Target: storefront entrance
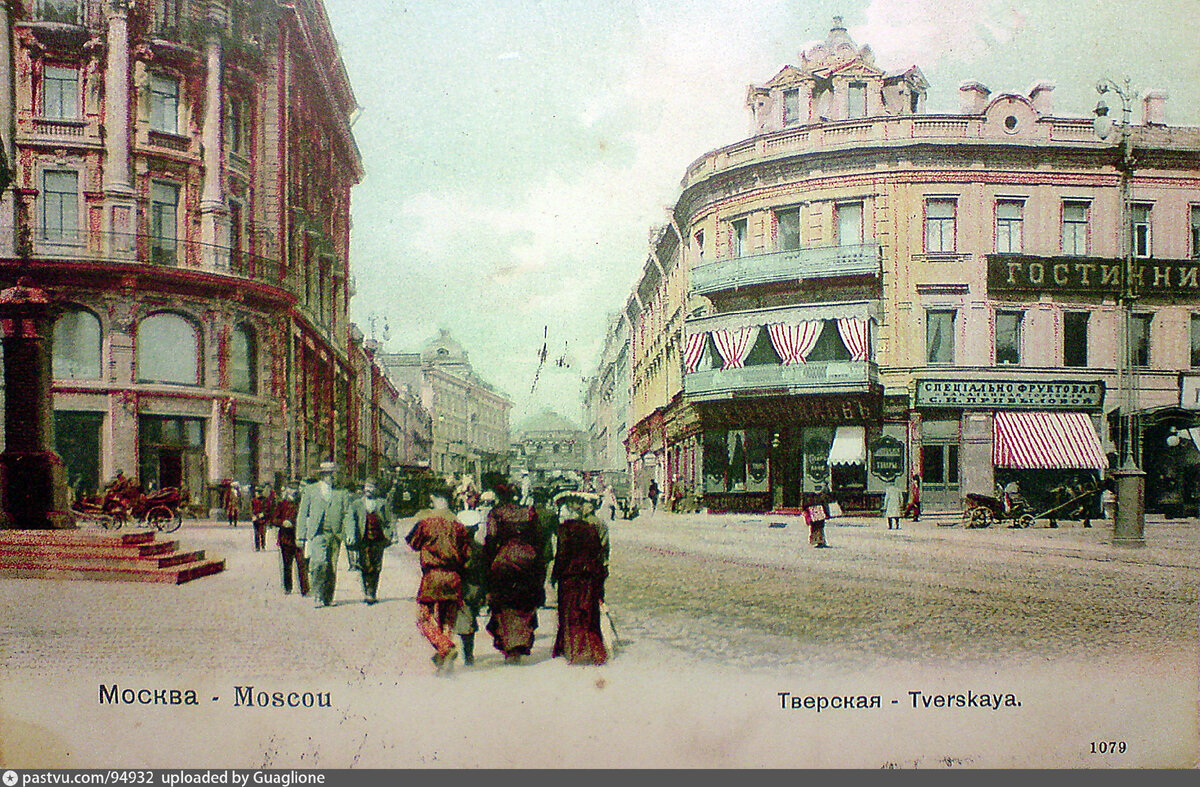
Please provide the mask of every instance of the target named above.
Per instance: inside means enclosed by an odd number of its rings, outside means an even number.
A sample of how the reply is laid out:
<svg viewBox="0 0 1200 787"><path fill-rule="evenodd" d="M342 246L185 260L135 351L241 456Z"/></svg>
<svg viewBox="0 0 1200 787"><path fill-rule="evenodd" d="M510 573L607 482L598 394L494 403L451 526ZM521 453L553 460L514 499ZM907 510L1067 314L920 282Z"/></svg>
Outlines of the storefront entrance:
<svg viewBox="0 0 1200 787"><path fill-rule="evenodd" d="M186 492L194 502L204 500L205 459L204 448L204 419L197 418L144 415L139 417L139 481L146 490L174 487Z"/></svg>
<svg viewBox="0 0 1200 787"><path fill-rule="evenodd" d="M100 435L105 413L76 411L54 411L55 449L64 463L68 488L75 499L96 495L100 486Z"/></svg>
<svg viewBox="0 0 1200 787"><path fill-rule="evenodd" d="M932 511L956 510L962 506L962 492L959 479L959 447L957 443L941 442L924 442L921 447L922 508Z"/></svg>

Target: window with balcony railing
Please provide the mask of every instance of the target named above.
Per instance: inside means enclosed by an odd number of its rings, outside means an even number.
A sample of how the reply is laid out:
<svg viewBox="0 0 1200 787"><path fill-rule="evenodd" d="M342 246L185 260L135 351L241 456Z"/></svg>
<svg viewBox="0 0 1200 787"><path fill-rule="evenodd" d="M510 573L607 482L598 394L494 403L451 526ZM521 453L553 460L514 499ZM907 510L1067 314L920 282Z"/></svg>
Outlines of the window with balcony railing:
<svg viewBox="0 0 1200 787"><path fill-rule="evenodd" d="M742 257L748 250L748 220L743 218L731 221L730 224L731 235L730 240L730 255L735 258Z"/></svg>
<svg viewBox="0 0 1200 787"><path fill-rule="evenodd" d="M797 250L801 248L801 220L799 207L779 209L775 211L778 247L780 251Z"/></svg>
<svg viewBox="0 0 1200 787"><path fill-rule="evenodd" d="M79 69L73 66L45 65L42 71L42 90L41 113L42 118L66 120L80 118L79 101Z"/></svg>
<svg viewBox="0 0 1200 787"><path fill-rule="evenodd" d="M179 129L179 81L176 77L160 74L152 74L150 78L150 125L152 130L169 134L177 134Z"/></svg>
<svg viewBox="0 0 1200 787"><path fill-rule="evenodd" d="M76 244L79 240L79 202L78 173L74 171L44 171L42 181L42 226L41 239L46 242L57 244Z"/></svg>
<svg viewBox="0 0 1200 787"><path fill-rule="evenodd" d="M838 235L836 243L840 246L857 246L862 244L864 235L863 228L863 202L836 203L835 208Z"/></svg>
<svg viewBox="0 0 1200 787"><path fill-rule="evenodd" d="M151 261L160 264L176 264L178 239L177 233L180 187L176 184L159 181L154 181L151 186L150 223L151 235L150 241Z"/></svg>

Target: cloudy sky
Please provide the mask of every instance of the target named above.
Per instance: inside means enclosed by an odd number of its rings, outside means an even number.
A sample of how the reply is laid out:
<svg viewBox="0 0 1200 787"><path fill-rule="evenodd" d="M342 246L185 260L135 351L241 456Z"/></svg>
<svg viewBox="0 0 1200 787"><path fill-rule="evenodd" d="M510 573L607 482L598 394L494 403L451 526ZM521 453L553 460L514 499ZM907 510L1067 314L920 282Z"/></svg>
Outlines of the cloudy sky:
<svg viewBox="0 0 1200 787"><path fill-rule="evenodd" d="M841 15L857 44L870 43L880 66L890 71L918 64L930 81L929 111L956 112L958 84L975 79L997 92L1023 91L1039 79L1056 81L1055 114L1089 116L1098 77L1131 78L1138 89L1167 88L1169 123L1200 126L1200 67L1194 46L1200 2L1184 0L695 0L324 0L362 111L354 128L368 174L353 193L352 267L359 283L351 318L380 340L386 317L388 351L414 351L444 326L465 346L478 373L514 400L514 424L546 406L580 422L582 380L593 372L609 316L621 308L647 257L649 228L665 223L686 166L704 152L747 137L746 85L765 82L812 41L824 39L835 15ZM550 359L539 374L538 351L547 335Z"/></svg>

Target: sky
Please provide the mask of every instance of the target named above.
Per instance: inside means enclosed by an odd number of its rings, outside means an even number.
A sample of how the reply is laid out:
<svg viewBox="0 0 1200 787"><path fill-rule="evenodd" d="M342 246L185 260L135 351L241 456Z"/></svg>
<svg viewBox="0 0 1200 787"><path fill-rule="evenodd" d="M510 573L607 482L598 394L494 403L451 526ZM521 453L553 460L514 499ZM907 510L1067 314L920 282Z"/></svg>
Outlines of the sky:
<svg viewBox="0 0 1200 787"><path fill-rule="evenodd" d="M650 230L667 222L687 165L705 153L749 136L746 85L765 83L810 43L824 39L838 14L857 44L871 44L879 66L890 71L918 65L931 84L927 102L930 113L957 113L959 84L973 79L998 92L1024 92L1038 80L1054 81L1054 114L1091 117L1099 78L1130 79L1137 90L1167 89L1167 120L1172 125L1200 125L1200 65L1194 44L1200 9L1198 0L736 0L324 0L360 109L353 126L367 175L352 193L351 269L358 281L350 318L391 352L416 352L443 327L465 347L477 374L514 400L512 426L547 408L582 424L582 391L596 366L610 317L622 308L648 257ZM543 342L549 358L538 364Z"/></svg>

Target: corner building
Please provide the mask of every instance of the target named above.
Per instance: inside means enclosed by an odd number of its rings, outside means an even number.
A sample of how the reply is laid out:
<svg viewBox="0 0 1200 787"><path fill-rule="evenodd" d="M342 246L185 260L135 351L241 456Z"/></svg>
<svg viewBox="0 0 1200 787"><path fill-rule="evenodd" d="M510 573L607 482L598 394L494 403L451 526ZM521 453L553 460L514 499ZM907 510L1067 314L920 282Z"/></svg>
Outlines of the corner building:
<svg viewBox="0 0 1200 787"><path fill-rule="evenodd" d="M0 275L10 281L25 272L65 305L55 330L54 376L57 446L76 494L91 494L119 469L146 485L183 487L202 506L222 477L256 484L304 474L325 458L359 466L347 306L352 292L348 259L350 189L363 175L349 120L356 105L322 2L261 0L31 0L0 3L6 28L0 60L6 93L0 97L5 150L16 180L5 194L0 225Z"/></svg>
<svg viewBox="0 0 1200 787"><path fill-rule="evenodd" d="M963 84L959 114L926 114L926 81L917 68L888 73L877 66L869 48L856 46L838 20L826 39L764 85L749 87L752 137L702 156L688 168L668 235L678 244L686 295L671 295L669 270L655 253L630 301L633 411L631 466L661 449L670 489L698 490L712 511L794 508L828 492L847 510L877 510L886 485L922 475L926 509L958 511L967 492L993 493L996 484L1017 480L1035 503L1053 484L1100 475L1117 453L1118 365L1122 311L1118 303L1123 252L1120 131L1100 140L1088 119L1055 116L1052 84L1038 83L1025 93L993 94L981 84ZM1131 182L1131 233L1140 291L1131 323L1136 393L1128 407L1139 415L1133 446L1147 472L1149 510L1183 500L1194 511L1200 453L1191 439L1165 441L1164 435L1195 435L1196 411L1181 408L1182 373L1200 362L1200 129L1164 126L1164 95L1150 92L1131 131L1136 165ZM671 347L677 347L682 385L660 384L671 375ZM681 333L671 336L670 314L685 313ZM659 346L668 371L655 376Z"/></svg>

